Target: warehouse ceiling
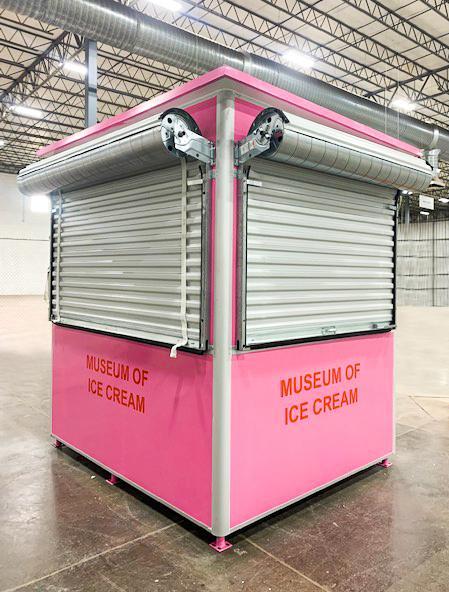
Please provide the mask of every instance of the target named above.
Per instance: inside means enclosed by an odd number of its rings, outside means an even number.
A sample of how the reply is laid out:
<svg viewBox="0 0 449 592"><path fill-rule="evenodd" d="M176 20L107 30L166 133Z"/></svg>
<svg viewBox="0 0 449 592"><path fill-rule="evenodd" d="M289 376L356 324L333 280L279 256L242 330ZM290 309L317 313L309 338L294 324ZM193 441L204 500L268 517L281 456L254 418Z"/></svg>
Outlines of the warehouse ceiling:
<svg viewBox="0 0 449 592"><path fill-rule="evenodd" d="M313 61L309 74L341 88L386 106L394 106L399 99L408 101L407 109L414 105L412 115L429 123L449 128L449 3L441 0L238 0L178 0L180 10L173 12L165 8L172 0L123 0L122 2L150 15L238 50L251 52L300 69L306 61L292 62L288 49L293 48ZM68 61L84 62L83 38L43 23L2 10L0 16L0 138L5 143L0 149L0 172L14 172L33 161L38 148L84 127L84 75L66 71L61 64ZM98 121L103 120L171 88L193 77L191 72L165 65L100 43L98 49ZM40 109L42 117L37 119L23 117L9 109L14 103Z"/></svg>

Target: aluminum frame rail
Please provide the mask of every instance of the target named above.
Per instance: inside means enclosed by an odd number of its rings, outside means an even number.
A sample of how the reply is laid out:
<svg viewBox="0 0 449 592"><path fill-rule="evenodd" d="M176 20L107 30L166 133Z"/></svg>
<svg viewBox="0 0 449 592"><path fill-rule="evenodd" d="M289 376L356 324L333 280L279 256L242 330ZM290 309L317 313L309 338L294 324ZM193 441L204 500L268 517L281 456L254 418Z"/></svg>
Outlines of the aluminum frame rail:
<svg viewBox="0 0 449 592"><path fill-rule="evenodd" d="M276 109L268 109L263 111L254 121L248 136L240 142L237 157L241 163L256 156L282 163L306 168L404 190L422 191L428 188L434 175L439 173L422 159L293 115L287 115Z"/></svg>
<svg viewBox="0 0 449 592"><path fill-rule="evenodd" d="M210 164L213 159L214 148L213 143L202 137L199 128L191 117L184 111L177 109L148 119L144 123L140 122L45 159L20 171L18 178L18 188L22 194L47 193L58 190L71 190L85 187L175 165L180 157L191 157Z"/></svg>

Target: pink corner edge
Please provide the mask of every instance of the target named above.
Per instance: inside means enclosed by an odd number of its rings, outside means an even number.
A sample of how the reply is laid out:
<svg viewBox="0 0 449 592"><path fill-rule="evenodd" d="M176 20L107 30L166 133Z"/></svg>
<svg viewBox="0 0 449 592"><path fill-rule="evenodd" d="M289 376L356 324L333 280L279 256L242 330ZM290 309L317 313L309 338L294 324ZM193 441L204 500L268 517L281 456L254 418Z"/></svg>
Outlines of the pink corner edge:
<svg viewBox="0 0 449 592"><path fill-rule="evenodd" d="M103 121L41 148L37 152L37 156L44 156L56 153L80 142L86 141L122 125L127 124L144 116L152 109L162 106L174 100L199 89L225 76L227 67L220 67L185 83L180 86L161 94L154 98L144 102L124 112L109 118Z"/></svg>
<svg viewBox="0 0 449 592"><path fill-rule="evenodd" d="M368 139L377 143L397 149L416 156L421 156L421 150L405 142L362 124L303 98L228 66L222 66L185 83L178 87L160 95L131 109L42 148L37 151L38 156L50 155L102 134L114 128L131 122L143 117L152 109L159 107L199 89L220 79L226 77L271 96L286 102L320 118L329 123L343 127L350 133L362 135Z"/></svg>

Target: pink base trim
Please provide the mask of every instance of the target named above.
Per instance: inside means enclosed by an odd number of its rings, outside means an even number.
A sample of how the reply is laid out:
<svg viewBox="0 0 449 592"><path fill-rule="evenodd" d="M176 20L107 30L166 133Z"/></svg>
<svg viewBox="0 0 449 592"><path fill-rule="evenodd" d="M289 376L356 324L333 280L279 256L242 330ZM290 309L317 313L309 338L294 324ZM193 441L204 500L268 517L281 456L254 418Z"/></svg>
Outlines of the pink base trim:
<svg viewBox="0 0 449 592"><path fill-rule="evenodd" d="M119 480L117 476L116 476L111 473L110 476L110 478L106 480L107 483L111 485L115 485L117 484Z"/></svg>
<svg viewBox="0 0 449 592"><path fill-rule="evenodd" d="M216 537L215 541L211 543L210 544L209 546L219 553L231 548L233 545L224 538L226 537Z"/></svg>
<svg viewBox="0 0 449 592"><path fill-rule="evenodd" d="M393 463L386 458L387 459L382 460L379 464L380 466L384 468L388 468L392 466Z"/></svg>

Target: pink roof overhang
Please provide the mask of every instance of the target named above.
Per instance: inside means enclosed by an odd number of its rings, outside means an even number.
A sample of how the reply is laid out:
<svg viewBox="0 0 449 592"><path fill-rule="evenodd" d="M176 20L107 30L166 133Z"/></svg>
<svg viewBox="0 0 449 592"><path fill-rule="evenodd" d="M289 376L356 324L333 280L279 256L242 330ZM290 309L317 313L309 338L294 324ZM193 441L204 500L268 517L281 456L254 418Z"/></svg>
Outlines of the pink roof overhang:
<svg viewBox="0 0 449 592"><path fill-rule="evenodd" d="M123 126L131 124L150 116L159 111L164 110L183 99L188 100L189 96L202 90L206 91L208 86L212 90L219 83L227 82L229 86L246 98L253 98L260 103L265 101L267 106L294 110L296 114L320 123L415 156L421 156L421 150L403 141L339 114L331 110L228 66L222 66L137 106L42 148L37 151L37 155L41 157L51 155L83 143Z"/></svg>

